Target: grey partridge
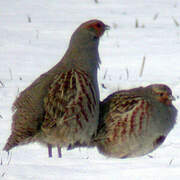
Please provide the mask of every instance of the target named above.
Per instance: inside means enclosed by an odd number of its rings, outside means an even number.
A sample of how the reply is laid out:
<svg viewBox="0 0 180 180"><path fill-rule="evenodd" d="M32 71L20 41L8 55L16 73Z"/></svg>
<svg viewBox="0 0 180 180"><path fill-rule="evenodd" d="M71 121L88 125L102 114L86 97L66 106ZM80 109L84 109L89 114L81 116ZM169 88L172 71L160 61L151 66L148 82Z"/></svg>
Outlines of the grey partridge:
<svg viewBox="0 0 180 180"><path fill-rule="evenodd" d="M8 151L14 147L32 142L37 141L48 146L49 154L50 158L52 155L52 146L57 146L58 148L59 156L61 156L60 147L67 147L77 142L80 143L89 143L93 134L97 131L99 111L99 92L97 80L97 72L100 62L98 49L99 41L105 30L109 29L109 27L99 20L90 20L80 25L73 34L70 41L68 49L60 62L47 72L43 74L38 78L28 87L23 91L15 101L13 105L14 112L11 133L4 148L5 151Z"/></svg>
<svg viewBox="0 0 180 180"><path fill-rule="evenodd" d="M143 87L128 90L124 90L116 92L107 97L100 105L100 115L98 131L97 136L95 136L93 140L94 146L97 146L99 152L109 157L121 158L125 158L142 156L146 154L151 152L161 145L167 136L174 126L176 121L177 111L172 102L173 98L171 89L167 86L163 84L154 84L143 88Z"/></svg>

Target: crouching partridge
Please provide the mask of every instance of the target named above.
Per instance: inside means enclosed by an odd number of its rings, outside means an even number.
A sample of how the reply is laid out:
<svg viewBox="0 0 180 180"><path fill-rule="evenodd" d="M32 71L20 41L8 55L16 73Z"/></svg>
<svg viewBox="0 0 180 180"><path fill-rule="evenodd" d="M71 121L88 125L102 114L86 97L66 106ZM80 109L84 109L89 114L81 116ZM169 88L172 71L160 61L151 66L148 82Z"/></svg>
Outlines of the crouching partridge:
<svg viewBox="0 0 180 180"><path fill-rule="evenodd" d="M97 146L99 152L109 157L124 158L143 156L144 155L151 152L161 145L166 138L168 134L174 126L176 121L177 111L172 102L173 98L171 89L167 86L162 84L154 84L143 88L143 87L128 90L124 90L116 92L107 97L100 105L100 120L97 136L94 137L93 141L93 145Z"/></svg>
<svg viewBox="0 0 180 180"><path fill-rule="evenodd" d="M8 151L14 147L32 142L37 141L48 146L49 154L50 158L52 155L52 146L58 146L59 157L61 156L60 147L67 147L77 142L90 144L89 143L93 134L97 131L99 111L99 92L97 80L97 71L100 61L98 50L99 40L105 30L110 28L101 21L97 20L91 20L80 25L72 35L68 49L60 62L47 72L43 74L37 79L27 88L23 91L15 101L13 105L14 112L11 133L4 148L5 151Z"/></svg>

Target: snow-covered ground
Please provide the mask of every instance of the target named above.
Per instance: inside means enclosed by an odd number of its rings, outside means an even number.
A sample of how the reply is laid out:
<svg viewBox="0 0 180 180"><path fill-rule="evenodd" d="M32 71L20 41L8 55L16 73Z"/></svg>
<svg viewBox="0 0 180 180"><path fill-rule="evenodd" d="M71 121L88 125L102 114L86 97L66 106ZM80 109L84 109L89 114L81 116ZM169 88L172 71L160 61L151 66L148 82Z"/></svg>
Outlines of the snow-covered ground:
<svg viewBox="0 0 180 180"><path fill-rule="evenodd" d="M92 0L66 0L66 2L61 0L33 0L29 1L21 0L0 0L0 11L0 149L2 149L10 133L10 128L12 120L11 106L18 93L28 86L33 80L56 64L63 55L68 45L69 40L72 33L81 23L91 19L98 18L111 26L111 30L102 37L99 49L102 63L99 73L99 79L101 99L110 93L118 89L122 89L148 85L152 83L163 83L167 84L171 87L176 98L174 104L180 111L180 18L180 1L176 0L99 0L99 4ZM57 158L56 149L54 149L54 158L47 158L47 149L37 144L31 144L13 149L11 159L9 165L7 154L1 151L0 172L0 179L11 180L54 180L58 179L65 180L92 180L115 180L119 179L124 180L179 180L180 176L180 119L178 116L176 125L162 146L148 156L130 159L115 159L107 158L99 154L96 149L78 149L71 151L63 150L63 159ZM139 77L142 62L144 55L146 60L142 77ZM135 27L136 21L138 22L138 28ZM103 83L107 89L102 88Z"/></svg>

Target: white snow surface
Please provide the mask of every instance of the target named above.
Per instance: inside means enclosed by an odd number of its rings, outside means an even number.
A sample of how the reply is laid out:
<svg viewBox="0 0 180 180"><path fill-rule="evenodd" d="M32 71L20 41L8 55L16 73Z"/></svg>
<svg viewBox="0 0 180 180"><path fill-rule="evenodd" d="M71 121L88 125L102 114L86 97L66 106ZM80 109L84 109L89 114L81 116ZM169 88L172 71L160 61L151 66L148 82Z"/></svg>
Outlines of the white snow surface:
<svg viewBox="0 0 180 180"><path fill-rule="evenodd" d="M145 86L154 83L164 83L170 86L176 99L173 103L179 111L180 109L180 0L101 0L97 3L93 0L68 0L64 1L56 0L33 0L29 1L21 0L0 0L0 11L0 149L2 149L10 133L12 118L11 106L20 91L24 89L40 75L48 70L60 60L67 48L70 37L76 28L82 23L91 19L99 19L111 26L111 30L104 34L100 42L99 51L101 59L101 64L98 75L101 99L105 98L109 94L119 89L126 89L141 86ZM6 152L1 151L0 172L0 179L11 180L94 180L115 180L119 179L124 180L180 180L180 119L178 115L176 125L163 144L155 151L149 155L143 157L127 159L118 159L108 158L100 155L96 149L89 149L83 148L70 151L63 149L63 157L59 160L56 148L53 149L54 154L53 158L48 158L47 153L47 148L35 143L14 148L8 157ZM144 55L146 60L142 77L139 77L142 62ZM138 21L139 27L135 28L136 21ZM102 88L103 83L106 89Z"/></svg>

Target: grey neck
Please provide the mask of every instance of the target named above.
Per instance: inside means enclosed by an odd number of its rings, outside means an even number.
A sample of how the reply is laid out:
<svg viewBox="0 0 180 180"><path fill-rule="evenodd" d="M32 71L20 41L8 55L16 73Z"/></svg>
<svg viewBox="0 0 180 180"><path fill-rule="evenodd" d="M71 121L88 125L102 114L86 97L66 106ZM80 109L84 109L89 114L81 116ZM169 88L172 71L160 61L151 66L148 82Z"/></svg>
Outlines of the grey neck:
<svg viewBox="0 0 180 180"><path fill-rule="evenodd" d="M97 70L99 66L100 62L99 54L98 52L98 48L99 40L98 39L93 42L89 43L77 44L76 42L76 46L73 46L71 43L66 53L64 58L63 58L65 63L68 64L69 67L73 68L73 67L81 69L88 73L90 76L93 75L92 79L95 76L97 76Z"/></svg>

